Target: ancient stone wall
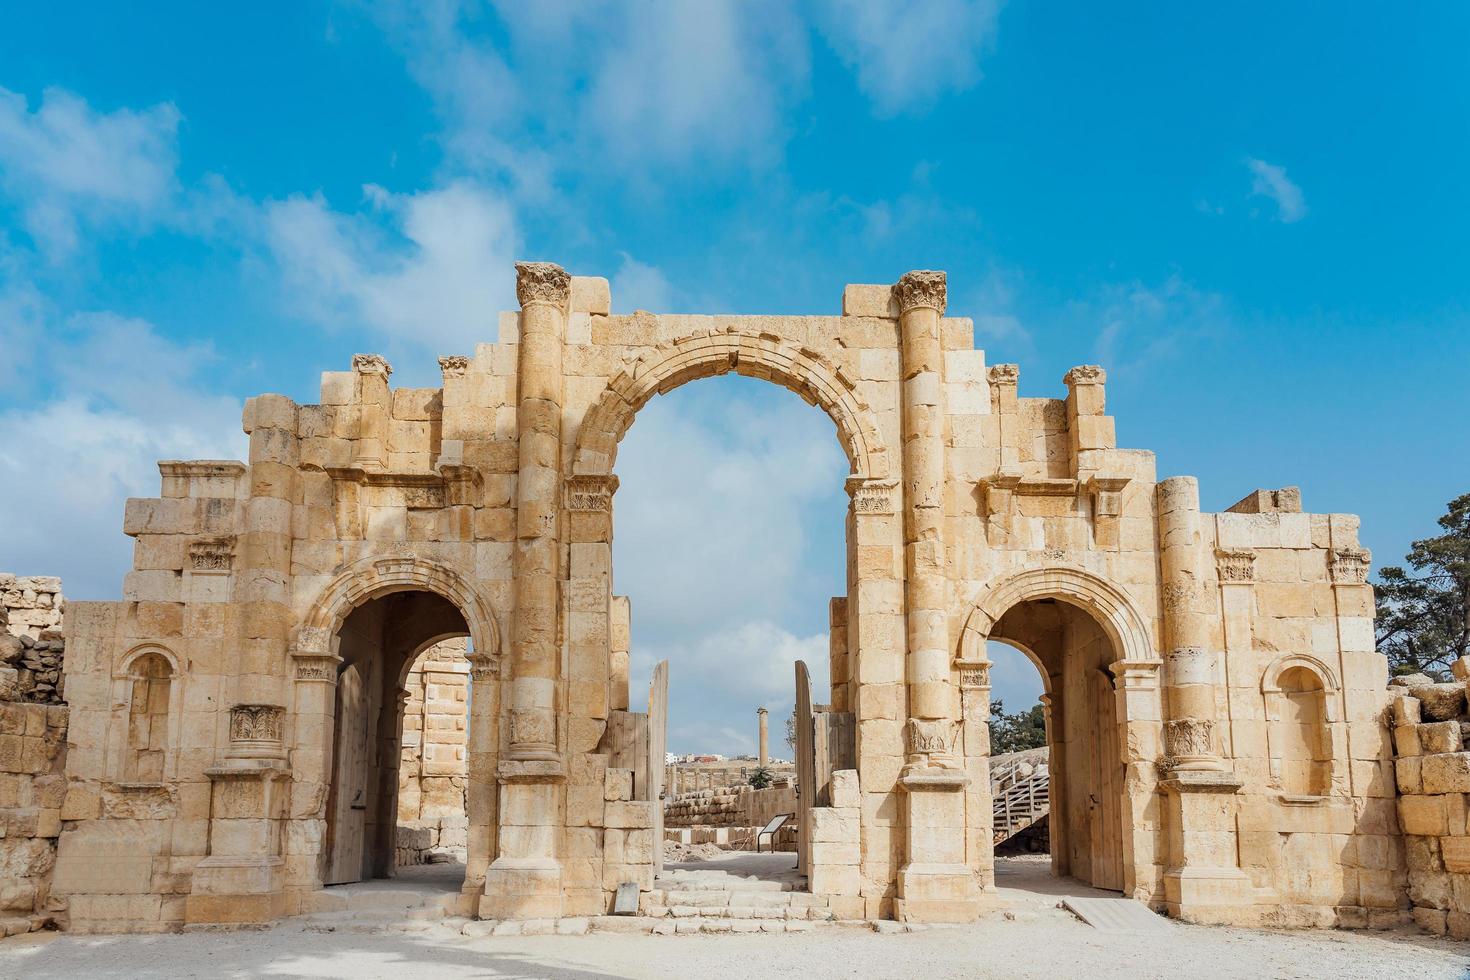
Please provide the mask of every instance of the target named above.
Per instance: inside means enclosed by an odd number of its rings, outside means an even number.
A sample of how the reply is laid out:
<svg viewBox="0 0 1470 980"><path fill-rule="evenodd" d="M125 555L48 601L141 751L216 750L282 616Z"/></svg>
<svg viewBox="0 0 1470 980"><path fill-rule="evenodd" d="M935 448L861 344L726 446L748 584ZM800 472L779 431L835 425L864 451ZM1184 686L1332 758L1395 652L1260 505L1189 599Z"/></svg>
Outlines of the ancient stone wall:
<svg viewBox="0 0 1470 980"><path fill-rule="evenodd" d="M58 580L51 578L22 578L0 574L0 651L7 697L0 698L0 935L13 935L42 928L53 920L50 884L67 784L65 775L67 708L59 703L58 679L62 649L59 632L63 604Z"/></svg>
<svg viewBox="0 0 1470 980"><path fill-rule="evenodd" d="M0 572L0 613L8 622L0 630L0 699L42 704L61 704L65 701L61 676L64 651L64 639L61 629L64 606L60 580L54 577L18 577L13 574Z"/></svg>
<svg viewBox="0 0 1470 980"><path fill-rule="evenodd" d="M1392 701L1393 740L1397 754L1398 809L1407 866L1408 892L1414 921L1431 933L1470 940L1470 815L1470 757L1465 736L1470 730L1464 679L1436 685L1423 675L1395 679L1390 690L1397 692Z"/></svg>
<svg viewBox="0 0 1470 980"><path fill-rule="evenodd" d="M664 802L665 827L711 826L716 827L747 827L764 825L774 814L795 812L797 798L794 784L786 783L761 789L745 785L725 786L711 789L693 790L668 796Z"/></svg>
<svg viewBox="0 0 1470 980"><path fill-rule="evenodd" d="M407 699L404 709L398 797L398 864L422 864L427 855L437 850L463 858L466 852L468 820L466 811L470 669L465 638L454 638L434 645L415 660L405 683Z"/></svg>

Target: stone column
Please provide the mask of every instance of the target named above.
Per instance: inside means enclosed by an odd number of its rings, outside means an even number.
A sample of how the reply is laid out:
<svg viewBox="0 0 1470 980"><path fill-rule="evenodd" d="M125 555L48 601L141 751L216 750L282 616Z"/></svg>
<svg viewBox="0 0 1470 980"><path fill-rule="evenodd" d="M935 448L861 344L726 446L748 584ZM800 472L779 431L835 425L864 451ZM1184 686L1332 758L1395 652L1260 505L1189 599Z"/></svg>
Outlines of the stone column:
<svg viewBox="0 0 1470 980"><path fill-rule="evenodd" d="M769 745L768 712L766 708L762 707L757 709L758 721L758 743L759 747L758 764L761 768L767 767L769 762Z"/></svg>
<svg viewBox="0 0 1470 980"><path fill-rule="evenodd" d="M1217 749L1215 676L1218 657L1213 648L1213 631L1205 595L1198 484L1193 477L1174 477L1157 484L1157 499L1165 656L1165 763L1170 775L1160 783L1165 790L1169 853L1164 878L1166 905L1171 915L1192 922L1243 924L1252 921L1253 894L1249 878L1239 869L1235 825L1235 795L1242 785Z"/></svg>
<svg viewBox="0 0 1470 980"><path fill-rule="evenodd" d="M351 362L356 376L355 407L358 414L357 450L353 465L364 470L381 471L386 468L388 420L391 414L391 393L388 382L393 369L384 358L376 354L355 354Z"/></svg>
<svg viewBox="0 0 1470 980"><path fill-rule="evenodd" d="M1157 484L1158 524L1164 617L1166 706L1165 749L1173 770L1222 770L1226 768L1216 749L1215 677L1217 657L1212 648L1211 623L1204 609L1204 577L1197 481L1191 477L1174 477Z"/></svg>
<svg viewBox="0 0 1470 980"><path fill-rule="evenodd" d="M958 730L957 701L950 676L949 595L944 546L945 428L940 321L946 302L946 280L943 272L917 271L904 275L892 289L899 309L900 351L906 641L905 675L908 698L908 719L905 731L906 764L900 779L905 794L906 862L900 871L895 913L906 921L969 921L978 914L976 882L965 860L965 790L970 778L953 753Z"/></svg>
<svg viewBox="0 0 1470 980"><path fill-rule="evenodd" d="M502 919L557 918L562 910L561 865L556 855L565 767L558 748L556 705L560 655L558 640L561 477L562 359L571 278L563 268L549 263L517 263L517 295L522 307L519 328L517 425L518 429L517 534L512 560L515 596L515 614L510 666L509 746L497 769L501 786L498 855L487 871L481 917Z"/></svg>

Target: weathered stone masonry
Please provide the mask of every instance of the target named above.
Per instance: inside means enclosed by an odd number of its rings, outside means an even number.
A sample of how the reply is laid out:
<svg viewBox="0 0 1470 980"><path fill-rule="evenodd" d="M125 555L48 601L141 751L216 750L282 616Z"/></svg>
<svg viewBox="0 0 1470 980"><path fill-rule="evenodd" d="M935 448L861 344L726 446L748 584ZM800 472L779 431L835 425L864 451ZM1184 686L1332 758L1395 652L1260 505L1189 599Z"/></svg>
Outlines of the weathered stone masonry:
<svg viewBox="0 0 1470 980"><path fill-rule="evenodd" d="M462 637L468 666L465 914L520 919L604 913L619 882L652 887L661 754L627 682L628 604L614 594L611 542L617 444L647 400L691 380L733 372L786 386L829 415L850 463L847 594L832 601L832 711L852 714L854 769L844 765L808 821L810 884L839 916L966 921L993 897L986 641L1012 643L1035 662L1045 682L1054 806L1053 867L1191 920L1329 925L1399 922L1409 907L1381 658L1373 649L1372 594L1353 516L1304 514L1291 492L1256 492L1225 514L1203 513L1192 478L1157 479L1151 453L1117 448L1102 368L1084 365L1065 375L1065 398L1020 397L1016 365L987 365L967 319L949 316L943 273L913 272L894 285L847 286L839 317L612 315L607 283L534 262L517 267L520 312L501 315L498 342L441 359L441 387L393 389L384 359L359 354L349 370L323 374L320 405L265 394L247 402L248 461L163 462L161 496L128 502L123 528L137 543L120 602L73 602L66 609L67 787L50 902L72 930L168 930L191 924L255 922L320 906L324 883L392 872L405 755L403 718L412 663L434 644Z"/></svg>

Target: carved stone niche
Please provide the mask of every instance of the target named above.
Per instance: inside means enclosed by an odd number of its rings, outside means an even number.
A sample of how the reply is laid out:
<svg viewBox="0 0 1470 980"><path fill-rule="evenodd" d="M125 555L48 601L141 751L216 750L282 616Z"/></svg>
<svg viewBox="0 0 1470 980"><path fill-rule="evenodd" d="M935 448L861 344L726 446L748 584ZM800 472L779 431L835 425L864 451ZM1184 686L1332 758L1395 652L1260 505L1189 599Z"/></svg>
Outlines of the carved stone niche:
<svg viewBox="0 0 1470 980"><path fill-rule="evenodd" d="M226 754L229 759L254 760L279 760L285 758L283 731L285 710L283 706L262 704L241 704L230 707L229 749Z"/></svg>

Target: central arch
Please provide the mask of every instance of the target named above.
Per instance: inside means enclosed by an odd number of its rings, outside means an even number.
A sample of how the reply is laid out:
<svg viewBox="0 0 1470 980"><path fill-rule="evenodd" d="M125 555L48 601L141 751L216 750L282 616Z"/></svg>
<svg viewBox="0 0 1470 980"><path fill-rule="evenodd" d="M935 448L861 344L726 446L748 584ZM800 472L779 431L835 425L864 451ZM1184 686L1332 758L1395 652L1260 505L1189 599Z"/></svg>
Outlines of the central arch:
<svg viewBox="0 0 1470 980"><path fill-rule="evenodd" d="M885 479L889 474L889 456L869 407L852 381L817 352L768 333L753 334L731 331L698 333L652 348L611 380L600 398L588 411L579 430L572 471L575 476L611 475L619 443L638 410L654 395L664 393L693 380L729 373L771 381L799 395L808 403L821 407L835 424L854 478Z"/></svg>

